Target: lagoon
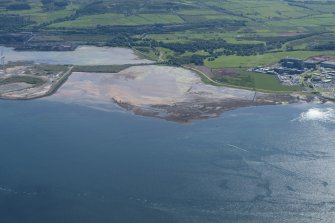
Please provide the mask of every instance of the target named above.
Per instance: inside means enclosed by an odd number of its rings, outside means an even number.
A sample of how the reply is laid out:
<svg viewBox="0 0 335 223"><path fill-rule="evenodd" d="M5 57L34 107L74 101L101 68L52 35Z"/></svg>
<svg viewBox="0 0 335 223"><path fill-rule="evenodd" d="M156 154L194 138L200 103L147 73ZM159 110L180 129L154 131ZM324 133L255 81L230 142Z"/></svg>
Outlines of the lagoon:
<svg viewBox="0 0 335 223"><path fill-rule="evenodd" d="M113 65L134 64L151 63L153 62L145 59L140 59L131 49L121 48L104 47L86 46L80 46L74 51L16 51L11 47L3 47L4 53L7 62L10 61L14 62L19 61L33 61L39 64L59 64L82 65Z"/></svg>

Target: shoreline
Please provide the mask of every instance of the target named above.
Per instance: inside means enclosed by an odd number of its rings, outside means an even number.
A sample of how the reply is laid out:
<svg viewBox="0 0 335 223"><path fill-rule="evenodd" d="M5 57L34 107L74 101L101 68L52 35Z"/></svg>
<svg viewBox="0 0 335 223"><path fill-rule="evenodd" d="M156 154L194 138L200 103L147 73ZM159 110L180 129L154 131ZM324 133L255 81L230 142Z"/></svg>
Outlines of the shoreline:
<svg viewBox="0 0 335 223"><path fill-rule="evenodd" d="M278 95L270 95L263 99L259 99L255 101L241 100L224 100L216 102L206 102L201 105L196 105L192 102L180 103L171 106L167 105L162 105L136 106L125 102L119 101L112 99L113 102L123 109L136 115L147 117L151 117L184 124L190 123L196 120L205 120L210 118L214 118L218 117L225 112L230 111L241 108L263 106L271 105L274 106L294 104L303 103L311 103L320 99L318 98L306 98L305 100L301 99L291 96L286 95L283 97L278 97ZM321 103L326 103L327 101L322 100Z"/></svg>
<svg viewBox="0 0 335 223"><path fill-rule="evenodd" d="M84 73L73 72L74 66L69 67L58 81L51 86L49 90L42 94L38 94L25 96L6 96L0 95L0 100L11 100L24 101L36 99L61 94L58 90L64 85L69 86L73 80L68 80L71 75L84 75L80 81L90 80L85 75L93 75L94 77L107 75L111 79L111 83L114 88L110 90L118 92L111 95L106 95L102 92L102 97L107 97L104 102L114 103L120 107L137 115L160 118L168 121L172 121L182 123L188 123L194 120L199 120L217 117L227 111L233 110L237 108L270 105L275 105L292 104L302 102L309 102L318 100L324 103L331 100L324 98L320 95L307 95L302 92L293 92L291 93L279 92L266 93L255 90L254 91L241 88L233 88L225 86L214 86L204 82L198 73L189 69L173 67L168 67L167 74L175 72L186 72L184 78L189 78L190 72L194 76L190 83L194 82L195 86L188 85L188 80L182 80L182 84L186 84L187 90L177 97L182 97L171 104L163 101L171 96L167 95L158 96L154 101L144 101L139 104L130 102L138 97L141 97L141 92L132 92L134 95L129 97L130 101L123 98L123 93L128 94L127 90L119 92L122 87L128 87L131 92L132 87L141 86L141 88L152 87L153 82L144 82L142 87L140 82L135 85L130 85L133 80L136 84L137 79L145 78L147 73L153 72L156 76L163 71L166 66L152 65L142 66L132 65L116 73L101 73L101 75L95 75L95 73ZM98 81L94 90L100 90L107 87ZM171 80L162 79L161 82L168 86L171 85ZM148 98L153 91L157 93L157 87L148 92L144 91L144 96L149 93ZM57 100L61 102L68 96L63 94L63 98ZM85 89L85 85L81 90L88 92L93 89ZM77 87L78 83L74 82L71 87ZM119 78L125 78L121 83ZM172 80L179 84L178 80ZM141 70L143 74L138 74ZM102 100L97 97L97 101ZM171 98L175 97L172 93ZM158 87L158 91L162 90ZM223 95L228 94L228 97ZM175 78L179 77L178 74Z"/></svg>
<svg viewBox="0 0 335 223"><path fill-rule="evenodd" d="M172 106L160 105L151 105L148 107L143 107L135 106L131 104L115 100L113 97L110 102L115 104L126 111L133 114L145 117L158 118L164 120L178 123L183 124L191 123L197 120L204 120L218 117L224 113L230 111L241 108L264 106L272 105L273 106L285 105L303 103L311 103L316 100L322 104L332 101L332 100L327 99L316 96L311 98L301 99L292 97L290 101L286 100L268 101L255 101L257 102L239 100L223 101L211 104L213 105L221 107L218 109L211 106L214 109L208 109L205 107L199 109L195 112L193 111L192 104L180 104ZM0 96L0 100L11 101L27 101L39 99L47 97L54 95L57 91L66 81L65 79L63 83L46 93L47 94L32 97L20 98L16 98L4 97ZM166 110L169 115L165 116L161 114L167 113L161 110ZM281 95L272 95L271 97L274 99Z"/></svg>
<svg viewBox="0 0 335 223"><path fill-rule="evenodd" d="M105 73L98 75L95 73L80 73L74 72L62 90L50 98L50 100L61 102L66 101L72 103L81 102L83 106L97 107L110 104L116 104L121 108L135 114L145 116L155 117L167 120L186 123L198 119L205 119L218 116L225 111L243 107L266 105L287 104L296 103L302 101L314 101L315 95L309 96L297 94L272 94L255 91L225 87L218 87L203 83L199 76L193 72L182 68L151 65L148 66L134 66L112 75Z"/></svg>

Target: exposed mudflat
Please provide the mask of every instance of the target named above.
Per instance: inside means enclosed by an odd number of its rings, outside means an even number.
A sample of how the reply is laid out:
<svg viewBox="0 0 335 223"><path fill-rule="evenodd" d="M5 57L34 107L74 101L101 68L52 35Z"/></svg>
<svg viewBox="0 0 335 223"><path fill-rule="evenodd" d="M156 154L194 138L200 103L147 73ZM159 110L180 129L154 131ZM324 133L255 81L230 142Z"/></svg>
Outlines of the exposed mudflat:
<svg viewBox="0 0 335 223"><path fill-rule="evenodd" d="M88 106L106 110L115 109L115 103L124 108L138 114L148 116L152 116L180 122L188 122L194 119L200 119L218 116L224 111L235 108L247 106L293 102L298 99L288 95L271 95L247 90L224 87L217 87L203 83L199 77L194 72L181 68L151 65L145 66L134 66L118 73L73 73L65 84L61 87L57 93L47 99L71 103L77 103Z"/></svg>

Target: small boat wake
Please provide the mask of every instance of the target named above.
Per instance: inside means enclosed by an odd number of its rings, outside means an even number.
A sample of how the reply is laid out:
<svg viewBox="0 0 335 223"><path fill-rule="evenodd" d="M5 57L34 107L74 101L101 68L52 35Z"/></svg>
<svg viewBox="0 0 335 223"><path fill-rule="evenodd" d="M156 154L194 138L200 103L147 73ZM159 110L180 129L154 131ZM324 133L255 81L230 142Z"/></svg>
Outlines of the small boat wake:
<svg viewBox="0 0 335 223"><path fill-rule="evenodd" d="M232 144L225 144L228 146L232 148L246 152L250 152L242 148Z"/></svg>

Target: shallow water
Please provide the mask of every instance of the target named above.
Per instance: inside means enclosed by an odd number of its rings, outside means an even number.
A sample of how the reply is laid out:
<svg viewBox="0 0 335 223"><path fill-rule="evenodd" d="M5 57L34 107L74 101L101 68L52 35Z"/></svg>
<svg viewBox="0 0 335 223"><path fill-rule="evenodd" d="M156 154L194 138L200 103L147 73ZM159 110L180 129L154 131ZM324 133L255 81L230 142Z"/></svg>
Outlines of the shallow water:
<svg viewBox="0 0 335 223"><path fill-rule="evenodd" d="M10 47L0 47L4 49L4 54L6 58L6 62L11 61L34 61L35 63L48 64L61 64L84 65L115 65L130 64L151 63L151 61L143 59L139 59L134 53L131 49L121 48L102 47L88 46L80 46L74 51L16 51Z"/></svg>
<svg viewBox="0 0 335 223"><path fill-rule="evenodd" d="M285 106L270 106L239 109L224 113L221 117L182 125L157 119L134 116L125 112L105 112L77 105L37 100L28 102L14 101L0 101L0 196L0 222L23 223L47 223L52 222L77 223L134 222L138 223L159 222L193 222L197 223L216 222L331 222L334 218L335 200L335 126L333 121L325 121L324 117L332 117L328 114L334 111L334 105L305 104ZM314 113L310 117L311 109L318 109L319 119Z"/></svg>

